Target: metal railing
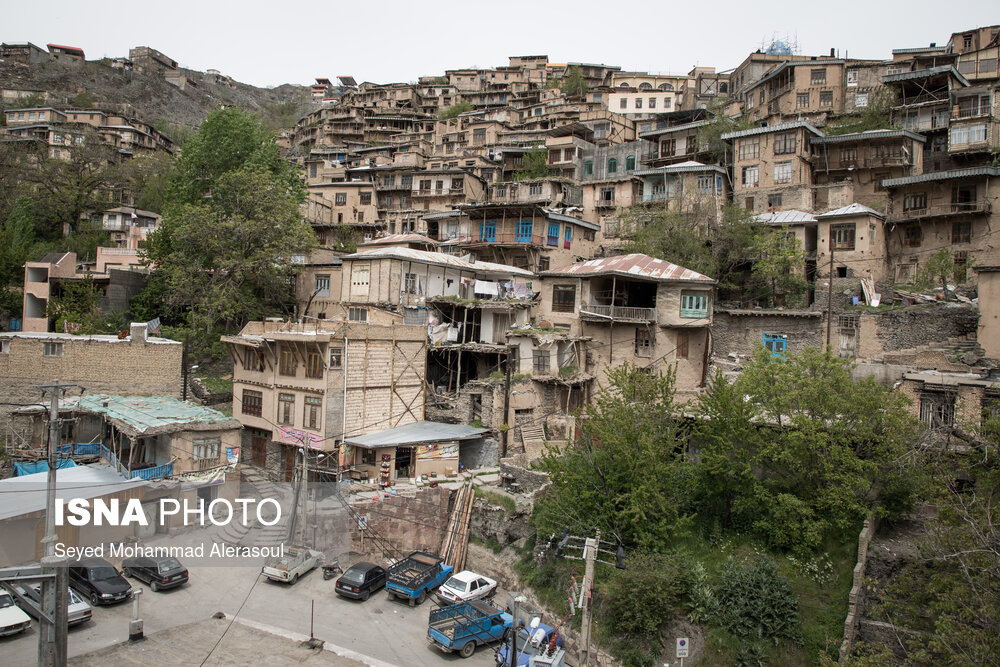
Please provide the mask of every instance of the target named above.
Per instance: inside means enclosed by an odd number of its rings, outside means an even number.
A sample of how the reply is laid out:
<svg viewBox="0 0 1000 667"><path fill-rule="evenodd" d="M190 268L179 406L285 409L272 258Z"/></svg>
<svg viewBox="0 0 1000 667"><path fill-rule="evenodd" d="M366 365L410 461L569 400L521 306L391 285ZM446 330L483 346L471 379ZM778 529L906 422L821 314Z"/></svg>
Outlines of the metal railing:
<svg viewBox="0 0 1000 667"><path fill-rule="evenodd" d="M588 304L581 307L581 314L584 315L590 314L618 320L635 320L647 322L655 320L656 310L652 308L616 306L601 304Z"/></svg>
<svg viewBox="0 0 1000 667"><path fill-rule="evenodd" d="M101 453L101 445L98 443L72 443L58 446L57 451L60 454L72 456L99 456Z"/></svg>
<svg viewBox="0 0 1000 667"><path fill-rule="evenodd" d="M494 234L479 234L463 238L459 244L495 243L517 243L529 245L538 245L540 246L545 244L545 237L539 235L535 235L512 233L496 233Z"/></svg>
<svg viewBox="0 0 1000 667"><path fill-rule="evenodd" d="M992 208L990 201L976 201L974 202L957 202L911 209L890 213L889 219L894 220L964 214L987 214L991 212Z"/></svg>
<svg viewBox="0 0 1000 667"><path fill-rule="evenodd" d="M173 462L139 469L130 470L128 467L121 463L116 454L106 446L100 444L100 455L101 459L107 462L114 470L126 480L136 479L151 480L173 476Z"/></svg>

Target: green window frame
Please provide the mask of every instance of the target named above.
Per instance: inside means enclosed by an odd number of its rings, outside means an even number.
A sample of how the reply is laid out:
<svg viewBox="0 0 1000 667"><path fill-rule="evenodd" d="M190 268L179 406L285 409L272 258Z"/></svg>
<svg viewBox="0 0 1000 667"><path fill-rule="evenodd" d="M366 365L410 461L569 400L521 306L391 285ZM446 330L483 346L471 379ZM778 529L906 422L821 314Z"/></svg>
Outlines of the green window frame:
<svg viewBox="0 0 1000 667"><path fill-rule="evenodd" d="M708 317L709 301L709 294L702 292L682 292L681 296L680 311L680 317L685 318L704 318Z"/></svg>

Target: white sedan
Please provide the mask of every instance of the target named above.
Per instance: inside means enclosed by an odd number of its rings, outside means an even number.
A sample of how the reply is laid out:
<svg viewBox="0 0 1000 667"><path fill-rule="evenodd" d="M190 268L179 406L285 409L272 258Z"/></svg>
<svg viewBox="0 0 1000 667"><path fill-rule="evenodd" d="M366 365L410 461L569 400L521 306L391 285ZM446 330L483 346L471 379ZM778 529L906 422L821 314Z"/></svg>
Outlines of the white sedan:
<svg viewBox="0 0 1000 667"><path fill-rule="evenodd" d="M25 631L30 627L31 619L26 613L16 606L10 594L4 591L0 590L0 636L12 635Z"/></svg>
<svg viewBox="0 0 1000 667"><path fill-rule="evenodd" d="M497 588L497 581L471 571L465 570L454 575L443 584L437 591L437 598L443 604L452 604L477 599L491 598L495 593Z"/></svg>

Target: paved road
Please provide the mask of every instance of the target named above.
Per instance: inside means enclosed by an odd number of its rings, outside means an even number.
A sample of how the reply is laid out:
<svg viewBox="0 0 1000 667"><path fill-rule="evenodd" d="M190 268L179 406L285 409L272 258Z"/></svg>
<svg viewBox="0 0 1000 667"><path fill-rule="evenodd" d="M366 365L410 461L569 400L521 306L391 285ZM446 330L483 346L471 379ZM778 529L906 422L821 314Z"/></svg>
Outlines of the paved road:
<svg viewBox="0 0 1000 667"><path fill-rule="evenodd" d="M271 633L294 639L309 635L311 601L315 601L315 636L327 642L327 648L348 658L379 667L394 665L400 667L446 665L460 660L463 667L493 665L493 648L482 647L468 660L442 653L426 641L426 621L432 603L413 608L402 602L387 600L383 592L362 603L340 598L334 594L334 580L323 580L320 570L313 571L292 587L258 578L259 568L190 567L191 582L178 589L153 593L146 588L140 598L140 612L147 635L199 621L224 628L227 624L210 617L219 610L231 618L246 600L239 617L240 624L246 627L259 627ZM130 602L96 609L93 621L69 630L69 656L73 658L126 641L133 607ZM11 638L0 638L0 664L20 666L36 664L38 630L33 626L26 634ZM180 664L199 664L207 655L199 652ZM260 656L266 656L267 647L262 644ZM192 644L189 651L194 654L198 649Z"/></svg>

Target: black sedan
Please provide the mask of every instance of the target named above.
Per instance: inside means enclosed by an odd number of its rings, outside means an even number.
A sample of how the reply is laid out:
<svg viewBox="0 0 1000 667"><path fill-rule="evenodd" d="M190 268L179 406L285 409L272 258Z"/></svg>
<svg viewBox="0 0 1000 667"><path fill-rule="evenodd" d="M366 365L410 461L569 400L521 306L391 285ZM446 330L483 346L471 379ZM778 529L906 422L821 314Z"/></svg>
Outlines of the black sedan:
<svg viewBox="0 0 1000 667"><path fill-rule="evenodd" d="M122 565L125 575L146 582L154 592L160 590L181 586L189 580L188 570L174 557L136 557L124 559Z"/></svg>
<svg viewBox="0 0 1000 667"><path fill-rule="evenodd" d="M373 591L381 590L385 586L386 580L386 572L384 568L368 562L361 562L352 566L337 580L335 589L337 594L348 598L359 599L363 601L367 600Z"/></svg>
<svg viewBox="0 0 1000 667"><path fill-rule="evenodd" d="M73 562L68 569L70 586L90 601L93 605L104 604L111 604L124 601L130 598L132 593L131 587L114 566L102 558L85 558Z"/></svg>

